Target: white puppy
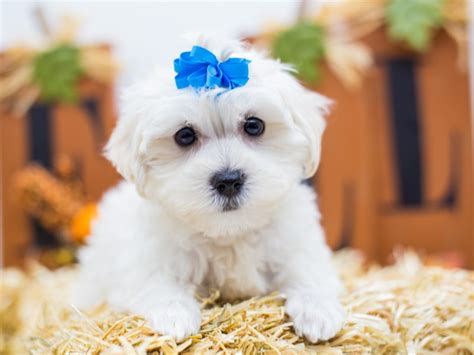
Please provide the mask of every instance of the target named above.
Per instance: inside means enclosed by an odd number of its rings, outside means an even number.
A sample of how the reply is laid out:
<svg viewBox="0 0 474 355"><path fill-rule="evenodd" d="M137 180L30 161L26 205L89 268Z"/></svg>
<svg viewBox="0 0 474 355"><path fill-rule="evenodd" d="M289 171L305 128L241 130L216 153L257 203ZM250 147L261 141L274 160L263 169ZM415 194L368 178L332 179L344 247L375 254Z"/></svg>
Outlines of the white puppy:
<svg viewBox="0 0 474 355"><path fill-rule="evenodd" d="M230 90L220 88L196 91L192 88L176 89L172 71L167 70L129 89L124 97L121 116L106 148L107 156L127 181L107 193L99 207L99 213L87 245L80 253L80 276L76 292L76 305L86 308L105 301L117 309L131 311L146 317L156 331L180 339L200 330L200 309L194 295L198 287L217 288L225 299L250 297L279 290L287 296L286 311L293 321L295 332L313 342L333 337L342 327L344 315L338 296L341 286L331 262L331 253L326 244L314 193L302 180L313 175L319 163L321 138L325 125L323 117L328 108L328 100L302 87L283 64L240 46L215 44L210 41L199 42L223 61L230 57L248 58L249 81L243 86Z"/></svg>

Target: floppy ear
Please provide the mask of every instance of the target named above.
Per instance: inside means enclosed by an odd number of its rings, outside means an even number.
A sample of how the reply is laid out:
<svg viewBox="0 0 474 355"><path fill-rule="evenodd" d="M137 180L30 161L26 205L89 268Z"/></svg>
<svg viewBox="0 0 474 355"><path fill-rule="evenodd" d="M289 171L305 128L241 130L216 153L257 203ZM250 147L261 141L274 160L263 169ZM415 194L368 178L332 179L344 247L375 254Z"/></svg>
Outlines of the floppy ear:
<svg viewBox="0 0 474 355"><path fill-rule="evenodd" d="M309 90L303 89L301 96L301 107L295 109L294 118L296 125L300 127L307 140L307 146L308 152L304 167L304 172L306 179L314 175L319 165L321 153L322 136L326 126L325 116L329 113L329 109L332 101L325 97Z"/></svg>
<svg viewBox="0 0 474 355"><path fill-rule="evenodd" d="M144 163L145 152L143 140L143 136L140 132L138 118L130 113L124 111L121 115L113 132L104 150L105 156L109 159L120 174L127 180L136 184L137 190L142 195L145 184L147 167Z"/></svg>
<svg viewBox="0 0 474 355"><path fill-rule="evenodd" d="M317 93L304 88L297 80L288 73L284 73L290 81L284 90L283 98L292 115L293 121L302 134L306 139L306 156L304 164L304 173L305 179L313 176L317 169L320 161L322 137L326 124L324 117L328 114L332 101L329 99Z"/></svg>

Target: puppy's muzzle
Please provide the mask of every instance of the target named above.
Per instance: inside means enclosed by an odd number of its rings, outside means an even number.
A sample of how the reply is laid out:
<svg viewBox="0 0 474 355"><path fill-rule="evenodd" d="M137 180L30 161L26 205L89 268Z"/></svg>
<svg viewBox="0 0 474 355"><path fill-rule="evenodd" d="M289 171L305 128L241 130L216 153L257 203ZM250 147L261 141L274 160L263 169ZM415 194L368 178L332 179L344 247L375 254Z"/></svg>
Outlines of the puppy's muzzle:
<svg viewBox="0 0 474 355"><path fill-rule="evenodd" d="M214 190L221 196L231 199L237 197L241 192L246 179L245 175L239 170L232 170L226 169L226 170L216 173L211 179L210 183Z"/></svg>

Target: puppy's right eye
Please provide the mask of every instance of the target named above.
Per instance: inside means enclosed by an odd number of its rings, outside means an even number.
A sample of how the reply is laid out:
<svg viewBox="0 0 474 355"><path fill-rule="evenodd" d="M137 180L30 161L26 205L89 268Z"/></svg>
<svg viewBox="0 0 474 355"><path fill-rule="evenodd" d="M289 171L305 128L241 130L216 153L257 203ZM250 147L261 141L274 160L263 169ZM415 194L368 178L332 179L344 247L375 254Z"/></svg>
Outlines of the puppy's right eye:
<svg viewBox="0 0 474 355"><path fill-rule="evenodd" d="M195 143L197 139L197 137L195 131L190 127L185 127L176 132L176 133L174 137L175 141L179 146L183 146L184 147L189 146Z"/></svg>

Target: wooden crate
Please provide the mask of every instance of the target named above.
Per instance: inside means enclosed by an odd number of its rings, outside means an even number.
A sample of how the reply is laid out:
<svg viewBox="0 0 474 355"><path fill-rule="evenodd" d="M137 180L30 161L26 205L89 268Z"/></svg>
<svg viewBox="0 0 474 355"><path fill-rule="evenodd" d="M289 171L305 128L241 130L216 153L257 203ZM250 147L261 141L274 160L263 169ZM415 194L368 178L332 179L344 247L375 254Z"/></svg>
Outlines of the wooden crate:
<svg viewBox="0 0 474 355"><path fill-rule="evenodd" d="M325 67L323 82L313 88L337 102L328 120L328 126L323 143L321 166L315 180L321 203L324 222L330 243L334 248L349 245L361 248L371 257L383 262L397 245L409 246L431 253L455 252L461 263L469 267L474 267L473 166L473 146L468 73L458 69L456 44L441 30L426 53L418 55L388 41L383 27L362 40L375 52L375 62L359 89L349 92Z"/></svg>
<svg viewBox="0 0 474 355"><path fill-rule="evenodd" d="M20 265L28 251L35 248L36 244L54 245L54 240L46 240L53 237L34 224L25 214L19 206L14 188L16 173L33 160L53 171L58 158L62 155L70 156L78 169L87 200L96 201L104 191L118 180L118 176L112 166L102 155L102 149L116 121L116 114L113 87L86 80L79 84L80 98L77 105L68 105L64 104L52 105L36 103L24 117L16 117L10 114L0 114L0 160L2 168L1 175L2 182L1 186L3 251L3 264L8 265Z"/></svg>

